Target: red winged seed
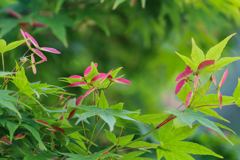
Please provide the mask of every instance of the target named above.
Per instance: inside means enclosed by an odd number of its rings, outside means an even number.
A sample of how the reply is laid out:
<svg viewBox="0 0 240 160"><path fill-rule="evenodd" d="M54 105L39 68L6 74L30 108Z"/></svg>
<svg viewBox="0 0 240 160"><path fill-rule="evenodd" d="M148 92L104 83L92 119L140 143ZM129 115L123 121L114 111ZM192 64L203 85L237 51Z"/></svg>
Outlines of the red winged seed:
<svg viewBox="0 0 240 160"><path fill-rule="evenodd" d="M68 117L68 120L70 120L74 115L77 109L75 109L71 111Z"/></svg>
<svg viewBox="0 0 240 160"><path fill-rule="evenodd" d="M14 140L16 140L21 139L25 136L21 133L17 135Z"/></svg>
<svg viewBox="0 0 240 160"><path fill-rule="evenodd" d="M60 115L58 120L63 120L63 115Z"/></svg>
<svg viewBox="0 0 240 160"><path fill-rule="evenodd" d="M77 98L76 102L76 106L78 106L84 97L82 94L79 98Z"/></svg>
<svg viewBox="0 0 240 160"><path fill-rule="evenodd" d="M28 39L28 38L25 34L25 33L21 28L20 31L22 35L23 35L24 39ZM29 48L31 46L31 42L29 40L26 41L28 46Z"/></svg>
<svg viewBox="0 0 240 160"><path fill-rule="evenodd" d="M130 85L131 83L131 82L125 79L121 78L117 79L116 79L113 81L120 83L127 84L125 85Z"/></svg>
<svg viewBox="0 0 240 160"><path fill-rule="evenodd" d="M187 65L185 69L185 71L191 71L191 68Z"/></svg>
<svg viewBox="0 0 240 160"><path fill-rule="evenodd" d="M54 133L55 131L56 130L49 129L51 128L45 128L48 130Z"/></svg>
<svg viewBox="0 0 240 160"><path fill-rule="evenodd" d="M45 28L47 26L45 24L36 22L33 22L33 26L36 27L41 27Z"/></svg>
<svg viewBox="0 0 240 160"><path fill-rule="evenodd" d="M65 131L61 128L54 126L52 126L52 128L62 133L65 133Z"/></svg>
<svg viewBox="0 0 240 160"><path fill-rule="evenodd" d="M193 90L189 92L186 99L186 104L185 102L186 107L188 107L192 98L193 94Z"/></svg>
<svg viewBox="0 0 240 160"><path fill-rule="evenodd" d="M30 40L34 45L36 48L39 48L39 46L37 42L31 35L26 32L25 33L26 37L29 38L30 38Z"/></svg>
<svg viewBox="0 0 240 160"><path fill-rule="evenodd" d="M20 14L10 9L6 9L8 10L6 11L14 17L18 19L21 19L22 17Z"/></svg>
<svg viewBox="0 0 240 160"><path fill-rule="evenodd" d="M219 87L221 87L224 83L227 77L228 73L228 69L226 69L221 80L219 84Z"/></svg>
<svg viewBox="0 0 240 160"><path fill-rule="evenodd" d="M200 71L209 66L214 64L215 62L215 60L206 60L202 62L198 65L197 71Z"/></svg>
<svg viewBox="0 0 240 160"><path fill-rule="evenodd" d="M83 77L78 75L73 75L68 78L72 78L83 79Z"/></svg>
<svg viewBox="0 0 240 160"><path fill-rule="evenodd" d="M200 73L194 80L194 88L195 88L197 84L200 77Z"/></svg>
<svg viewBox="0 0 240 160"><path fill-rule="evenodd" d="M88 75L91 71L91 65L88 67L87 68L84 72L84 77ZM94 63L94 64L97 69L97 63Z"/></svg>
<svg viewBox="0 0 240 160"><path fill-rule="evenodd" d="M62 53L57 50L53 48L47 47L41 47L40 49L45 51L57 54L61 54Z"/></svg>
<svg viewBox="0 0 240 160"><path fill-rule="evenodd" d="M186 80L184 79L179 82L178 83L176 86L175 91L175 95L177 95L186 83Z"/></svg>
<svg viewBox="0 0 240 160"><path fill-rule="evenodd" d="M32 48L32 51L37 54L41 59L42 57L42 60L47 61L47 59L45 55L40 51L38 49ZM38 64L39 64L39 63L38 62Z"/></svg>
<svg viewBox="0 0 240 160"><path fill-rule="evenodd" d="M213 76L213 81L215 85L216 87L217 85L216 79L214 74Z"/></svg>
<svg viewBox="0 0 240 160"><path fill-rule="evenodd" d="M94 82L101 79L105 77L106 74L104 73L100 73L97 75L93 78L92 78L91 82Z"/></svg>
<svg viewBox="0 0 240 160"><path fill-rule="evenodd" d="M194 73L190 68L188 70L186 67L186 70L178 75L178 76L175 81L179 81L187 77L188 77Z"/></svg>
<svg viewBox="0 0 240 160"><path fill-rule="evenodd" d="M222 95L219 89L218 94L219 104L219 108L222 109Z"/></svg>
<svg viewBox="0 0 240 160"><path fill-rule="evenodd" d="M36 122L39 123L46 125L49 125L49 123L42 120L35 119Z"/></svg>

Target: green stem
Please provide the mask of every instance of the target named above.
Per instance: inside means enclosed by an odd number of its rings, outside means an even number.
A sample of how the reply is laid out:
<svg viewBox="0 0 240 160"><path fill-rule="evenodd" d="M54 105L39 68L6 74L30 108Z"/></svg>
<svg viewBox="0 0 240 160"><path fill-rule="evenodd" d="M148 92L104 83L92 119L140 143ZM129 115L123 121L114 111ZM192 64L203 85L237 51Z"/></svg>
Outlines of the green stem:
<svg viewBox="0 0 240 160"><path fill-rule="evenodd" d="M176 116L173 117L169 119L168 118L155 128L145 134L138 138L122 146L117 149L116 148L109 153L112 153L117 152L119 150L127 146L128 146L133 143L140 140L141 139L147 136L164 125L170 121L176 118Z"/></svg>
<svg viewBox="0 0 240 160"><path fill-rule="evenodd" d="M1 51L2 59L3 72L5 72L4 61L3 51L2 53ZM4 83L5 81L5 76L4 78Z"/></svg>
<svg viewBox="0 0 240 160"><path fill-rule="evenodd" d="M203 105L195 107L196 108L204 107L209 106L219 106L219 104L215 105ZM222 104L222 106L236 105L236 103L231 103L229 104Z"/></svg>
<svg viewBox="0 0 240 160"><path fill-rule="evenodd" d="M6 78L6 82L5 80L2 86L1 89L5 89L4 88L9 81L10 81L11 77L7 79ZM25 62L23 62L20 66L16 71L16 72L22 67ZM11 76L14 76L16 74L11 74ZM17 67L15 66L13 70ZM19 61L18 64L20 63Z"/></svg>
<svg viewBox="0 0 240 160"><path fill-rule="evenodd" d="M89 145L88 142L88 141L85 130L84 130L83 130L86 141L87 145ZM84 129L84 124L82 119L82 123L83 129Z"/></svg>
<svg viewBox="0 0 240 160"><path fill-rule="evenodd" d="M93 138L94 133L98 122L98 120L96 119L92 132L89 145L88 144L87 153L88 153L91 146L92 145L90 145Z"/></svg>
<svg viewBox="0 0 240 160"><path fill-rule="evenodd" d="M123 128L122 126L121 129L119 136L118 141L116 148L117 149L119 144L121 135Z"/></svg>
<svg viewBox="0 0 240 160"><path fill-rule="evenodd" d="M117 152L119 150L137 141L138 141L147 136L156 130L158 129L156 128L154 128L154 129L150 131L138 138L122 146L118 148L116 148L109 153L112 153Z"/></svg>
<svg viewBox="0 0 240 160"><path fill-rule="evenodd" d="M91 142L89 146L91 146L93 143L95 139L100 132L103 128L106 123L105 121L104 123L94 137Z"/></svg>

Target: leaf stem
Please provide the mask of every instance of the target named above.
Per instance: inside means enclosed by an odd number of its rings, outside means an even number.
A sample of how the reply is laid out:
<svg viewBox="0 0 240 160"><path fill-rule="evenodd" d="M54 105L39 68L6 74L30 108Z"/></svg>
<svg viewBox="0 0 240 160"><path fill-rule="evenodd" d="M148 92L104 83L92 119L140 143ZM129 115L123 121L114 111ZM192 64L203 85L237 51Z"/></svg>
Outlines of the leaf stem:
<svg viewBox="0 0 240 160"><path fill-rule="evenodd" d="M83 130L86 141L86 142L88 146L88 140L87 139L85 130ZM82 125L84 129L84 124L82 119Z"/></svg>
<svg viewBox="0 0 240 160"><path fill-rule="evenodd" d="M145 148L158 146L158 143L157 145L153 145L149 146L138 147L128 148L120 150L118 151L123 151L132 149Z"/></svg>
<svg viewBox="0 0 240 160"><path fill-rule="evenodd" d="M104 94L105 92L108 88L109 88L110 84L111 86L112 80L106 88L105 87Z"/></svg>
<svg viewBox="0 0 240 160"><path fill-rule="evenodd" d="M105 121L104 123L97 133L96 134L89 145L91 146L93 143L95 139L100 132L103 128L106 123Z"/></svg>
<svg viewBox="0 0 240 160"><path fill-rule="evenodd" d="M3 51L2 53L1 51L2 59L3 72L5 72L4 61ZM5 76L4 78L4 83L5 81Z"/></svg>
<svg viewBox="0 0 240 160"><path fill-rule="evenodd" d="M118 148L120 140L121 135L123 128L122 126L121 129L121 130L119 134L118 142L116 146L116 150Z"/></svg>
<svg viewBox="0 0 240 160"><path fill-rule="evenodd" d="M205 105L194 107L197 108L210 106L219 106L219 104L215 104L217 105ZM222 106L235 105L237 104L235 103L232 103L228 104L223 104Z"/></svg>
<svg viewBox="0 0 240 160"><path fill-rule="evenodd" d="M92 132L90 140L91 141L92 141L95 130L98 122L98 120L96 119ZM88 144L87 153L88 153L91 146L91 144L90 146L91 142Z"/></svg>
<svg viewBox="0 0 240 160"><path fill-rule="evenodd" d="M109 153L113 153L116 152L125 147L137 141L138 141L143 138L147 136L164 125L175 118L176 118L176 116L172 117L173 118L168 119L170 116L168 118L155 128L151 130L145 134L138 138L132 141L131 141L128 143L122 146L117 149L116 148Z"/></svg>

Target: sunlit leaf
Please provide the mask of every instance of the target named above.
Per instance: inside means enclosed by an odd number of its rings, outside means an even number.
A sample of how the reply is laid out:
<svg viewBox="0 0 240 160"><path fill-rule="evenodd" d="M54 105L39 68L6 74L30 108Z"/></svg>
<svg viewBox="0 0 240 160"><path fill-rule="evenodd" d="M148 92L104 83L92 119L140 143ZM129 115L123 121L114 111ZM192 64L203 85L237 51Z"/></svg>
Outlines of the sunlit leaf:
<svg viewBox="0 0 240 160"><path fill-rule="evenodd" d="M213 59L217 61L220 57L222 52L226 45L229 39L237 33L235 33L230 35L229 36L216 45L209 49L206 55L206 59L208 60L212 60Z"/></svg>
<svg viewBox="0 0 240 160"><path fill-rule="evenodd" d="M197 65L204 61L205 60L205 56L203 52L196 44L193 38L192 39L192 49L191 56L193 60Z"/></svg>

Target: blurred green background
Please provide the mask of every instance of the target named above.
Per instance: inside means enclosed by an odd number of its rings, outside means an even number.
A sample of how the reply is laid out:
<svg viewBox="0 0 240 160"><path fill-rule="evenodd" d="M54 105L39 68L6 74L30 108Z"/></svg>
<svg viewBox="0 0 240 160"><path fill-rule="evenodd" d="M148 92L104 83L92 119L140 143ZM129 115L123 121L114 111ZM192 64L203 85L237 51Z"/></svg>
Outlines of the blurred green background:
<svg viewBox="0 0 240 160"><path fill-rule="evenodd" d="M38 74L34 75L30 69L26 71L30 82L40 81L59 86L68 86L57 79L60 77L68 77L72 75L83 75L84 70L93 62L98 63L99 72L107 72L112 69L123 67L120 74L125 74L125 78L132 82L131 86L113 85L107 93L111 105L123 101L127 109L132 110L141 109L141 113L161 113L169 107L177 107L181 103L174 94L175 84L175 77L185 69L185 63L173 52L176 51L189 57L191 52L191 36L195 39L196 43L204 52L227 36L239 30L240 24L240 0L115 0L20 0L0 0L0 37L9 42L24 38L20 33L20 27L31 34L38 42L40 46L56 48L62 55L56 55L46 52L47 62L37 65ZM230 135L235 143L235 147L230 146L216 134L210 133L204 128L200 128L189 140L201 143L230 160L240 159L240 137ZM230 127L240 135L239 116L240 110L237 106L223 107L220 114L232 122ZM231 95L237 84L238 70L239 64L235 62L232 66L228 65L230 73L222 92L226 95ZM12 51L5 54L6 70L11 71L15 64L14 60L18 60L28 48L24 45ZM239 35L235 35L229 42L222 55L227 56L238 56ZM78 97L86 91L77 88L66 88L68 92L75 93ZM56 97L52 98L43 98L44 104L49 105L55 103ZM8 8L22 15L17 18L12 16ZM221 72L217 74L218 82L221 77ZM217 159L212 156L207 159ZM147 129L142 128L143 132Z"/></svg>

